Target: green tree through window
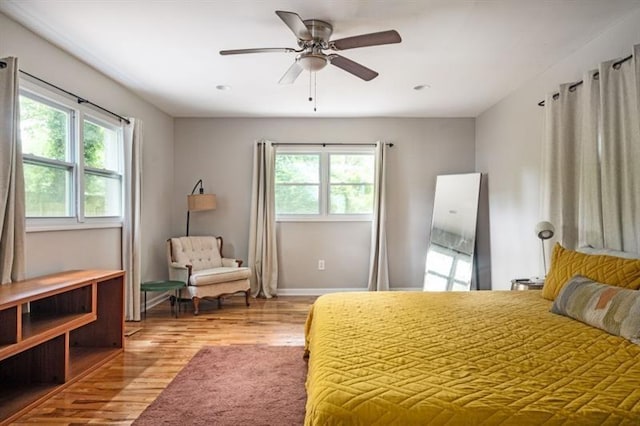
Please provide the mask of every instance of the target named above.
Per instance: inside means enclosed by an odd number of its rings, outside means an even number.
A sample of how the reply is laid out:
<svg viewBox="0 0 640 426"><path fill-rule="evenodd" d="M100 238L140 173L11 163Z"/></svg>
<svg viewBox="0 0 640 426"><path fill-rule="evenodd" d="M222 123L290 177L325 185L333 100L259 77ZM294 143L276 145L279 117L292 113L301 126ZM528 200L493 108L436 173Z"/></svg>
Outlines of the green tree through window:
<svg viewBox="0 0 640 426"><path fill-rule="evenodd" d="M73 109L65 104L47 100L27 91L20 94L20 124L23 149L26 202L26 215L31 218L64 217L78 216L78 200L82 203L85 217L120 217L122 209L122 185L121 160L123 154L119 129L114 125L100 124L103 120L83 118L85 113ZM76 117L82 121L82 141L78 141L78 137L73 130ZM77 201L75 195L79 186L85 189ZM83 161L79 161L81 153Z"/></svg>
<svg viewBox="0 0 640 426"><path fill-rule="evenodd" d="M23 153L60 162L69 162L69 138L70 118L68 112L21 95L20 100L20 122ZM62 164L54 165L46 165L32 162L25 164L24 170L25 180L26 216L67 216L71 214L69 197L71 181L71 171Z"/></svg>
<svg viewBox="0 0 640 426"><path fill-rule="evenodd" d="M276 187L275 194L276 212L280 214L319 214L320 210L320 154L278 154L276 156L275 179Z"/></svg>
<svg viewBox="0 0 640 426"><path fill-rule="evenodd" d="M374 154L370 151L351 152L327 151L321 152L276 152L275 179L276 214L280 216L319 216L339 218L349 215L361 217L372 214L374 186L373 176L375 167Z"/></svg>

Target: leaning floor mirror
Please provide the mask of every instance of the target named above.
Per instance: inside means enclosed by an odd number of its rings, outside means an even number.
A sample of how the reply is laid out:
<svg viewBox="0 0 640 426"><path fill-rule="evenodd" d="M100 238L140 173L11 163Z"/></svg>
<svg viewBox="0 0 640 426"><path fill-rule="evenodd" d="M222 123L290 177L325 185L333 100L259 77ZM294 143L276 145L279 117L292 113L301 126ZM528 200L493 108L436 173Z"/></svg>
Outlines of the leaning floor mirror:
<svg viewBox="0 0 640 426"><path fill-rule="evenodd" d="M437 176L430 240L427 252L424 281L424 291L467 291L472 289L472 279L474 264L474 254L481 173L469 173Z"/></svg>

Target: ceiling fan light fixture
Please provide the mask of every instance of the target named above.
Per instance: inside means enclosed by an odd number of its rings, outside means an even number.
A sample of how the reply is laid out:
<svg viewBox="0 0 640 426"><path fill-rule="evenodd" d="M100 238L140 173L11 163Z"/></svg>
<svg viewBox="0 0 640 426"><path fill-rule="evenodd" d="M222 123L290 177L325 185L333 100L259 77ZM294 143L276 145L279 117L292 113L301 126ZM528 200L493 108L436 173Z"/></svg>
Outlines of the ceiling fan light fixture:
<svg viewBox="0 0 640 426"><path fill-rule="evenodd" d="M325 54L319 54L310 53L306 54L298 55L297 61L300 66L305 70L309 71L314 72L318 71L324 68L329 62L329 60Z"/></svg>
<svg viewBox="0 0 640 426"><path fill-rule="evenodd" d="M273 52L298 53L293 63L278 82L282 84L293 84L302 71L306 70L313 74L331 64L365 81L370 81L378 76L377 72L338 54L327 54L322 51L327 50L339 51L363 47L400 43L402 39L396 30L390 30L357 35L335 40L330 40L333 33L333 26L328 22L316 19L303 20L296 12L277 10L276 14L286 25L296 37L298 49L285 47L256 48L225 50L220 51L220 55L230 55Z"/></svg>

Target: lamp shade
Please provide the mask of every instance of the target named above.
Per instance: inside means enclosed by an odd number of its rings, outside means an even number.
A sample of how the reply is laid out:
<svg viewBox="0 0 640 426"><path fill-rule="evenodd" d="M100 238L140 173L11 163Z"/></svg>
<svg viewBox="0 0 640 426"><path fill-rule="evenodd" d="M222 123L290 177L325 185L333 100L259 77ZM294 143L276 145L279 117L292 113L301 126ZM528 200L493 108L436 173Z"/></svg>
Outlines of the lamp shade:
<svg viewBox="0 0 640 426"><path fill-rule="evenodd" d="M554 226L550 222L542 221L537 224L535 228L535 232L538 238L544 240L553 237L555 230Z"/></svg>
<svg viewBox="0 0 640 426"><path fill-rule="evenodd" d="M191 195L188 195L188 211L195 211L216 210L216 198L215 194L195 194Z"/></svg>

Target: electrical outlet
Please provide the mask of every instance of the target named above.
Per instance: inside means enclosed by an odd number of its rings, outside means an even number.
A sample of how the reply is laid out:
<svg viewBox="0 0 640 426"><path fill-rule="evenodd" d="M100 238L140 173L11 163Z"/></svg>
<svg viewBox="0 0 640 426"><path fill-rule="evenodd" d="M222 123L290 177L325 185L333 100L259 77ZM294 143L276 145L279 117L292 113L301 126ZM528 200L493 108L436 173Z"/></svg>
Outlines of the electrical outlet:
<svg viewBox="0 0 640 426"><path fill-rule="evenodd" d="M319 259L321 260L318 260L318 270L325 270L325 261L323 259Z"/></svg>

